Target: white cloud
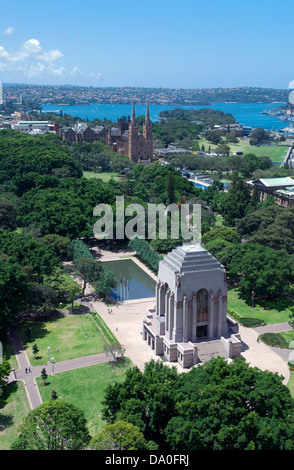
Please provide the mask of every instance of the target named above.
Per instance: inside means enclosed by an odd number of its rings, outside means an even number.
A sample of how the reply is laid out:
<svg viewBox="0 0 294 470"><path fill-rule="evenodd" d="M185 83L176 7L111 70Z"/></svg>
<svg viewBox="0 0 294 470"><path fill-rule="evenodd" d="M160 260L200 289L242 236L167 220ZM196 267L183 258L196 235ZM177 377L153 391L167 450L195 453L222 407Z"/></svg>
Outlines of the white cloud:
<svg viewBox="0 0 294 470"><path fill-rule="evenodd" d="M9 55L8 53L3 46L0 46L0 59L9 59Z"/></svg>
<svg viewBox="0 0 294 470"><path fill-rule="evenodd" d="M55 75L60 76L60 77L65 75L66 73L66 69L63 67L58 68L60 69L52 69L52 73Z"/></svg>
<svg viewBox="0 0 294 470"><path fill-rule="evenodd" d="M26 52L27 54L31 55L39 53L42 49L40 43L38 39L31 38L21 45L21 50Z"/></svg>
<svg viewBox="0 0 294 470"><path fill-rule="evenodd" d="M39 59L49 63L51 63L63 57L64 56L62 52L58 50L51 50L47 52L44 52L38 56Z"/></svg>
<svg viewBox="0 0 294 470"><path fill-rule="evenodd" d="M2 34L7 35L12 35L15 31L15 29L13 27L9 26L8 28L2 31Z"/></svg>
<svg viewBox="0 0 294 470"><path fill-rule="evenodd" d="M88 74L90 78L93 78L94 80L98 80L97 81L101 79L102 75L102 73L92 73L92 72Z"/></svg>
<svg viewBox="0 0 294 470"><path fill-rule="evenodd" d="M22 75L30 79L37 77L40 79L48 79L53 77L65 80L75 79L75 81L85 79L99 80L103 74L99 73L85 73L75 66L70 69L60 66L59 68L54 65L54 62L64 57L64 55L59 49L44 50L41 45L39 40L35 38L30 38L21 45L18 50L14 51L7 50L4 46L0 45L0 70L4 71L8 74L18 75Z"/></svg>
<svg viewBox="0 0 294 470"><path fill-rule="evenodd" d="M7 64L5 64L1 62L0 63L0 72L5 72L7 69Z"/></svg>
<svg viewBox="0 0 294 470"><path fill-rule="evenodd" d="M83 75L83 74L79 69L79 68L75 66L69 73L71 74L69 75Z"/></svg>

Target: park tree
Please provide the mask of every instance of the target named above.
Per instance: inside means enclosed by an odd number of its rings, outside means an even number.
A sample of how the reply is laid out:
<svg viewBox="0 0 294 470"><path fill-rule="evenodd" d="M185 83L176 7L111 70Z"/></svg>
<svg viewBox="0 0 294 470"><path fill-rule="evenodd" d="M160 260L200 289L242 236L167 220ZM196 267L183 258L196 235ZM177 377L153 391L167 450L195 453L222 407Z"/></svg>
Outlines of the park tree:
<svg viewBox="0 0 294 470"><path fill-rule="evenodd" d="M72 311L73 313L74 307L74 301L79 298L83 295L83 290L81 286L76 282L73 279L66 277L62 282L59 287L59 288L61 292L70 303L71 303Z"/></svg>
<svg viewBox="0 0 294 470"><path fill-rule="evenodd" d="M126 378L123 384L109 385L106 390L105 397L103 403L103 415L108 423L114 423L118 418L137 426L144 435L146 440L152 440L159 444L163 444L163 437L162 432L168 421L173 416L174 408L174 403L172 398L173 388L177 378L177 372L176 368L171 368L158 361L152 360L146 364L143 373L136 367L129 369L126 373Z"/></svg>
<svg viewBox="0 0 294 470"><path fill-rule="evenodd" d="M243 359L236 359L229 363L223 357L217 357L184 373L178 374L175 368L171 369L161 363L152 361L146 364L143 372L136 367L128 370L124 382L109 386L105 392L103 416L109 424L113 424L118 420L126 421L138 427L147 441L154 440L160 449L171 451L212 450L254 450L294 450L294 402L289 390L282 382L283 378L279 374L250 367Z"/></svg>
<svg viewBox="0 0 294 470"><path fill-rule="evenodd" d="M119 342L115 341L109 341L111 342L106 342L104 345L104 351L106 355L109 355L113 358L113 362L116 363L118 358L118 356L123 357L125 352L125 349Z"/></svg>
<svg viewBox="0 0 294 470"><path fill-rule="evenodd" d="M2 228L6 230L11 230L16 229L16 223L17 209L14 203L5 199L0 199L0 228Z"/></svg>
<svg viewBox="0 0 294 470"><path fill-rule="evenodd" d="M55 400L59 397L58 396L57 392L53 389L52 388L51 395L51 400Z"/></svg>
<svg viewBox="0 0 294 470"><path fill-rule="evenodd" d="M46 402L31 411L24 419L19 429L19 434L17 438L11 446L11 450L48 450L52 451L59 450L82 450L86 448L89 442L90 438L89 432L87 428L84 413L73 405L59 399Z"/></svg>
<svg viewBox="0 0 294 470"><path fill-rule="evenodd" d="M264 143L269 141L270 139L270 133L266 131L262 128L261 127L257 127L251 132L250 137L250 142L255 145Z"/></svg>
<svg viewBox="0 0 294 470"><path fill-rule="evenodd" d="M116 288L118 281L114 272L102 265L102 268L100 276L95 286L98 293L99 293L103 296L106 296L111 290Z"/></svg>
<svg viewBox="0 0 294 470"><path fill-rule="evenodd" d="M37 281L42 282L42 277L46 274L50 274L55 268L61 264L60 259L57 255L53 247L42 243L39 239L35 239L31 233L19 233L0 229L0 253L4 253L22 267L31 267L35 276L37 277Z"/></svg>
<svg viewBox="0 0 294 470"><path fill-rule="evenodd" d="M68 237L64 237L56 234L48 234L41 238L40 241L44 244L53 247L58 257L64 257L67 255L70 242L70 240Z"/></svg>
<svg viewBox="0 0 294 470"><path fill-rule="evenodd" d="M89 248L85 242L79 239L75 239L70 242L68 249L68 256L75 262L80 258L85 258L94 259L94 258L89 249Z"/></svg>
<svg viewBox="0 0 294 470"><path fill-rule="evenodd" d="M257 207L260 201L260 199L258 187L257 185L254 185L252 196L252 204L255 209L257 209Z"/></svg>
<svg viewBox="0 0 294 470"><path fill-rule="evenodd" d="M276 249L286 249L290 254L293 253L294 220L294 212L293 208L282 208L275 204L272 205L261 207L239 220L236 225L237 232L244 238L253 243L258 243L265 246Z"/></svg>
<svg viewBox="0 0 294 470"><path fill-rule="evenodd" d="M46 374L46 370L44 367L41 371L41 377L43 381L43 385L46 385L46 381L48 377L47 372Z"/></svg>
<svg viewBox="0 0 294 470"><path fill-rule="evenodd" d="M245 216L249 209L251 201L251 198L249 189L245 182L239 177L237 172L234 170L232 180L232 185L228 192L226 200L226 204L224 208L223 216L225 221L228 226L234 226L237 220Z"/></svg>
<svg viewBox="0 0 294 470"><path fill-rule="evenodd" d="M72 311L74 307L74 301L78 298L82 296L83 290L80 284L74 280L71 276L66 273L60 268L56 268L50 276L44 277L44 283L50 286L58 295L58 300L60 303L64 301L70 302L72 306Z"/></svg>
<svg viewBox="0 0 294 470"><path fill-rule="evenodd" d="M216 257L219 262L228 270L231 262L235 254L239 249L239 245L235 243L229 242L222 238L217 238L207 242L204 246L206 250L215 257Z"/></svg>
<svg viewBox="0 0 294 470"><path fill-rule="evenodd" d="M25 268L22 267L16 262L14 257L9 257L6 255L0 254L0 292L1 314L1 318L0 329L7 330L18 314L29 304L29 300L31 289L31 284L25 271Z"/></svg>
<svg viewBox="0 0 294 470"><path fill-rule="evenodd" d="M158 446L152 441L147 442L145 439L143 434L138 427L130 423L123 421L118 421L113 424L109 424L104 427L99 434L95 435L91 440L89 445L90 449L99 450L113 450L117 451L136 450L157 450Z"/></svg>
<svg viewBox="0 0 294 470"><path fill-rule="evenodd" d="M39 349L36 343L34 343L32 347L32 351L36 359L36 356L39 351Z"/></svg>
<svg viewBox="0 0 294 470"><path fill-rule="evenodd" d="M233 257L229 265L230 275L236 279L240 279L240 292L243 298L250 301L253 290L256 297L261 299L266 298L270 299L281 296L285 290L293 280L293 264L291 256L284 250L277 250L254 243L246 243L238 248Z"/></svg>
<svg viewBox="0 0 294 470"><path fill-rule="evenodd" d="M166 183L166 195L168 203L169 204L171 204L175 202L175 187L173 173L171 172L169 172L167 176Z"/></svg>
<svg viewBox="0 0 294 470"><path fill-rule="evenodd" d="M191 370L188 374L180 374L179 379L175 385L174 399L176 404L176 414L169 422L164 431L167 440L173 451L204 450L278 450L293 449L294 417L294 402L289 390L282 382L282 378L276 374L250 367L244 360L238 358L229 365L223 358L219 357Z"/></svg>
<svg viewBox="0 0 294 470"><path fill-rule="evenodd" d="M234 228L222 226L223 227L218 227L214 228L207 232L202 236L202 242L205 244L214 240L218 239L222 239L228 242L233 243L240 243L241 239L240 235L239 234Z"/></svg>
<svg viewBox="0 0 294 470"><path fill-rule="evenodd" d="M43 283L44 284L35 284L32 288L31 302L30 306L34 308L35 311L40 312L42 316L49 316L52 312L56 310L59 304L60 297L59 296L59 292L47 284Z"/></svg>
<svg viewBox="0 0 294 470"><path fill-rule="evenodd" d="M3 391L6 386L7 386L7 382L4 379L9 376L11 370L11 366L9 362L6 358L1 358L0 365L0 398Z"/></svg>
<svg viewBox="0 0 294 470"><path fill-rule="evenodd" d="M95 260L90 258L78 258L75 262L75 272L83 281L82 295L84 295L87 284L97 285L99 281L102 274L102 266L101 262Z"/></svg>

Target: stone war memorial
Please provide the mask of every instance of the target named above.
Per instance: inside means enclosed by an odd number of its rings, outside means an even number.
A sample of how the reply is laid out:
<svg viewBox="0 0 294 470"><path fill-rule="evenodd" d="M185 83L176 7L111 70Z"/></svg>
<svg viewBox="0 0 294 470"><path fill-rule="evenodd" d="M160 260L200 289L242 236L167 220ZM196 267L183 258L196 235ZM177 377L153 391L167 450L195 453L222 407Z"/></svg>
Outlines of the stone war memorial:
<svg viewBox="0 0 294 470"><path fill-rule="evenodd" d="M156 286L156 304L154 309L147 310L143 322L142 336L155 353L170 362L177 362L185 369L219 355L228 359L239 357L241 352L241 342L238 324L227 316L227 288L225 267L205 249L199 245L186 244L173 250L164 257L159 264L158 279Z"/></svg>

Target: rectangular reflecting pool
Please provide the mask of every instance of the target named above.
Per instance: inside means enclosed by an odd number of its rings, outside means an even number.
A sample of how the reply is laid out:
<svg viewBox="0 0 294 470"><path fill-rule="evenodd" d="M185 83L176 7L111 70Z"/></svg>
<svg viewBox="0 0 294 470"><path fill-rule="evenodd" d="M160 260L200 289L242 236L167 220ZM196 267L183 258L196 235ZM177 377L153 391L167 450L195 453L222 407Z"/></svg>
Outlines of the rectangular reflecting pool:
<svg viewBox="0 0 294 470"><path fill-rule="evenodd" d="M102 262L105 266L114 272L118 280L118 284L115 290L110 291L110 294L117 300L123 301L124 300L131 300L144 298L155 297L155 290L156 282L131 259L126 259L124 260Z"/></svg>

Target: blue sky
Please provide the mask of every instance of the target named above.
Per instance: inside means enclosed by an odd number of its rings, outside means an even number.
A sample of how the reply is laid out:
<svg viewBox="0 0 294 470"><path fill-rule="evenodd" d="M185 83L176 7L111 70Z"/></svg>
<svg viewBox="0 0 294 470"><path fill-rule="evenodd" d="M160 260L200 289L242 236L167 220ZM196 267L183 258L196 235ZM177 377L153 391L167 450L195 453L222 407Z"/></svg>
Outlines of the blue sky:
<svg viewBox="0 0 294 470"><path fill-rule="evenodd" d="M75 0L52 0L48 2L15 0L7 3L0 8L0 81L49 85L68 84L105 87L112 86L161 87L174 88L199 88L249 86L287 88L290 81L294 79L293 47L294 41L294 5L292 0L247 0L242 2L229 0L148 0L88 0L83 2Z"/></svg>

